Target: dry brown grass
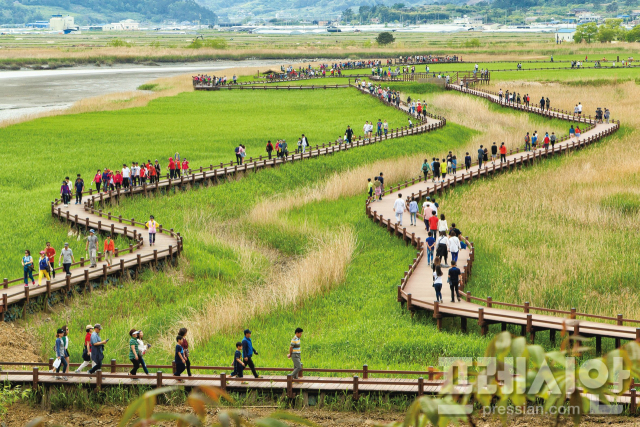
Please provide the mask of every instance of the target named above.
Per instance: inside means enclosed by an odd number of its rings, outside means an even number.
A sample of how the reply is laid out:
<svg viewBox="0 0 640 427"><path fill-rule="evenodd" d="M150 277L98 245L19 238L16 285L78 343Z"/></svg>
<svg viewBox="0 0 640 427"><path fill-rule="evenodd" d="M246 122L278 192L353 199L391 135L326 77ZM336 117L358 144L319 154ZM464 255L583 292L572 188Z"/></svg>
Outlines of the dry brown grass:
<svg viewBox="0 0 640 427"><path fill-rule="evenodd" d="M176 319L176 323L183 325L189 329L193 340L196 344L204 342L213 335L250 324L251 319L279 309L288 308L293 309L304 300L327 291L343 281L357 244L355 236L351 230L344 228L324 235L316 241L316 249L311 251L305 256L279 269L273 269L269 278L262 286L253 287L246 292L234 292L208 302L202 311L187 314L181 319ZM171 335L162 338L162 345L168 352L173 344Z"/></svg>
<svg viewBox="0 0 640 427"><path fill-rule="evenodd" d="M637 110L637 100L640 95L640 88L632 82L603 87L577 87L553 84L532 85L528 83L514 82L507 87L514 90L528 91L533 99L547 93L557 107L568 109L581 100L586 111L595 111L596 106L609 107L624 126L634 128L627 133L602 143L600 147L574 155L574 159L550 168L539 168L523 173L511 174L475 187L459 198L454 192L443 207L476 239L483 242L485 253L500 254L501 264L518 273L516 283L511 282L508 272L496 271L486 289L494 298L512 302L530 301L532 305L566 309L574 307L581 311L610 316L622 313L627 318L640 318L640 296L624 274L634 274L638 264L634 237L640 230L640 221L635 214L631 216L603 206L601 200L615 193L640 193L634 184L640 171L640 117Z"/></svg>

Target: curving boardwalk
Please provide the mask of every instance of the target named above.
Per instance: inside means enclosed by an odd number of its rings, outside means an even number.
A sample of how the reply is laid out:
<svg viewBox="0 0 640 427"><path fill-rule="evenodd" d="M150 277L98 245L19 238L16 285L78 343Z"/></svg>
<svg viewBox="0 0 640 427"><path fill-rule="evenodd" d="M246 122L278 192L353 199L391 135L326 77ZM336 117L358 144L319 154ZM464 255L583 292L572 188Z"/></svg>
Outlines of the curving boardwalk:
<svg viewBox="0 0 640 427"><path fill-rule="evenodd" d="M503 331L508 324L521 325L523 334L528 333L533 342L537 331L550 330L551 339L555 339L555 332L567 329L575 334L596 337L596 349L601 351L601 337L614 338L618 347L621 339L640 340L640 330L634 326L624 326L624 322L638 325L640 321L618 317L597 316L578 312L574 309L566 311L531 306L527 303L521 305L492 301L490 297L486 299L473 297L470 291L462 295L463 302L450 303L450 291L444 282L442 291L444 303L436 303L435 290L432 286L432 267L426 263L426 253L421 251L427 235L424 225L399 227L395 222L393 203L397 198L392 186L382 201L367 203L367 214L375 221L403 239L421 249L398 289L398 301L406 305L411 310L422 309L431 311L440 329L443 317L457 317L461 319L461 329L466 330L468 318L477 321L483 335L487 333L489 324L501 323ZM534 153L513 152L507 156L507 163L485 163L481 170L476 164L467 171L460 171L442 183L423 182L401 185L395 191L402 192L404 199L421 201L424 197L438 193L447 188L459 185L482 176L492 176L497 173L532 164L540 160L574 149L583 147L617 131L619 123L606 124L583 118L588 127L579 140L563 137L553 150L546 151L539 149ZM472 247L460 252L458 266L463 272L460 290L464 290L472 269L474 256ZM536 107L525 107L521 105L507 105L514 108L569 121L576 121L575 117L556 111L546 112ZM449 85L447 89L458 90L499 103L498 96L490 92L462 89L457 85ZM447 277L448 269L443 269L444 277ZM581 317L596 320L577 320Z"/></svg>
<svg viewBox="0 0 640 427"><path fill-rule="evenodd" d="M89 268L89 262L75 253L77 262L73 264L70 276L65 276L63 271L56 269L57 277L41 286L34 285L24 286L22 278L12 280L4 279L1 295L0 313L2 320L11 320L24 315L33 299L47 309L53 293L60 291L65 299L73 291L91 291L96 281L104 285L112 275L121 278L136 278L143 267L157 268L161 263L174 262L183 249L183 235L161 225L158 229L155 247L148 246L145 222L111 215L107 207L118 203L122 197L138 196L184 190L201 185L214 185L226 181L229 177L254 172L259 170L333 154L398 138L430 132L446 125L446 119L434 116L415 120L415 126L390 129L388 135L369 139L358 137L350 144L342 142L318 145L304 153L290 155L285 158L249 158L242 166L232 163L200 167L177 179L163 179L152 185L137 186L125 191L96 192L92 190L86 191L83 205L70 204L66 208L58 198L51 205L52 216L66 222L79 231L93 229L99 232L129 237L134 242L127 248L116 249L113 266L109 268L102 262L95 268ZM407 106L386 104L407 113ZM370 93L357 89L366 95ZM17 303L23 306L13 308Z"/></svg>

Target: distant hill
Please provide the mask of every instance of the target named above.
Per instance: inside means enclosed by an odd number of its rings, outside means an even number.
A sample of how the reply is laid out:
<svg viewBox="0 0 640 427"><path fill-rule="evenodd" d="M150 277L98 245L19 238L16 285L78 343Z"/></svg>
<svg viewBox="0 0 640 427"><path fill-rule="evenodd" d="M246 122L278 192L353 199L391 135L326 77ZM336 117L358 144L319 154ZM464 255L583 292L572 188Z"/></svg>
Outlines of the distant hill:
<svg viewBox="0 0 640 427"><path fill-rule="evenodd" d="M21 24L38 20L47 20L52 13L70 13L76 17L76 23L83 25L94 23L116 22L123 19L134 19L161 22L165 20L188 21L199 21L203 23L216 23L217 15L210 9L192 0L0 0L0 24Z"/></svg>

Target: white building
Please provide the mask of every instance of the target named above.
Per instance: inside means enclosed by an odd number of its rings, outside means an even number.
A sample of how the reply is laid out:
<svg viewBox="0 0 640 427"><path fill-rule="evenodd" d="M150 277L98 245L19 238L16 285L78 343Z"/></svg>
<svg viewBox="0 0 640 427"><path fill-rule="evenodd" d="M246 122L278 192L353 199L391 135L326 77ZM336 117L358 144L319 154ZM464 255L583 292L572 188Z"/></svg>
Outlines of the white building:
<svg viewBox="0 0 640 427"><path fill-rule="evenodd" d="M120 23L115 23L107 24L102 27L103 31L137 31L140 29L139 22L129 19L118 22Z"/></svg>
<svg viewBox="0 0 640 427"><path fill-rule="evenodd" d="M49 22L49 28L54 31L61 31L65 30L76 29L74 21L74 17L70 16L63 17L62 15L52 15L52 16Z"/></svg>
<svg viewBox="0 0 640 427"><path fill-rule="evenodd" d="M556 31L556 42L560 41L565 42L573 42L574 40L574 35L576 31L575 29L571 28L561 28Z"/></svg>

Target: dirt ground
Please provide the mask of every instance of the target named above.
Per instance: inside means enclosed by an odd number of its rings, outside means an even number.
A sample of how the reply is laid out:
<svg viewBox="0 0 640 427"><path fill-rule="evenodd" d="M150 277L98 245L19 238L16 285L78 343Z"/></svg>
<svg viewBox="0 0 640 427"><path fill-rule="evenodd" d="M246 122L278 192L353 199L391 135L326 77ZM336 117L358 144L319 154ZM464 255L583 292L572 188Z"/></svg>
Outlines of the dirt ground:
<svg viewBox="0 0 640 427"><path fill-rule="evenodd" d="M28 334L25 329L8 322L0 322L0 361L40 362L41 361L36 349L33 344L33 337ZM6 370L7 368L2 368Z"/></svg>
<svg viewBox="0 0 640 427"><path fill-rule="evenodd" d="M104 407L97 413L74 412L64 411L51 413L40 409L30 407L24 404L15 404L9 410L4 419L0 420L0 426L13 427L24 426L30 421L38 417L43 417L46 426L86 427L90 426L115 427L125 407ZM295 414L306 418L322 426L333 427L352 427L384 425L393 422L401 422L404 417L404 413L394 412L375 412L363 413L326 411L321 409L306 409L289 411ZM592 427L607 425L626 427L631 426L640 426L640 420L628 417L606 417L586 416L580 426ZM510 426L545 427L554 425L554 419L544 416L511 417L506 424ZM276 410L275 408L255 408L238 409L245 418L252 420L267 416ZM497 427L502 425L497 419L478 419L476 424L480 427ZM156 407L157 412L177 412L181 413L190 412L188 407ZM218 410L214 408L209 411L208 422L214 422L217 418ZM559 424L564 427L572 426L571 421L566 418ZM175 426L175 423L161 423L160 426Z"/></svg>

